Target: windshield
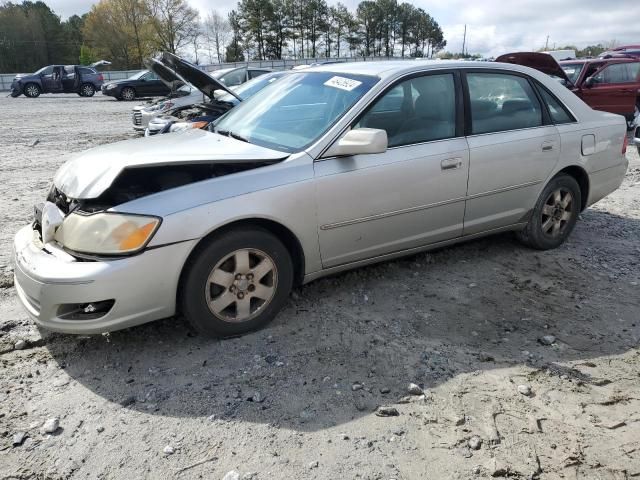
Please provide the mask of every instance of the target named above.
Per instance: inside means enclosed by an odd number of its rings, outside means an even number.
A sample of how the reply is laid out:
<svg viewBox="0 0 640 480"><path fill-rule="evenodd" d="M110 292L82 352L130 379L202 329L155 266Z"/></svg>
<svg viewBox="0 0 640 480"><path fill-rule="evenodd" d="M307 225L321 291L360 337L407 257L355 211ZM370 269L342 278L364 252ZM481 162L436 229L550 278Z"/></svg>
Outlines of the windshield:
<svg viewBox="0 0 640 480"><path fill-rule="evenodd" d="M239 96L242 100L246 100L265 87L279 78L286 74L284 71L260 76L236 87L231 88L237 96ZM227 92L223 92L225 93L216 99L220 101L233 103L237 103L237 99L232 95Z"/></svg>
<svg viewBox="0 0 640 480"><path fill-rule="evenodd" d="M260 95L255 95L231 110L217 121L215 126L218 133L233 136L265 147L287 152L300 151L318 139L378 81L377 77L363 75L339 74L328 72L302 72L287 75L263 89Z"/></svg>
<svg viewBox="0 0 640 480"><path fill-rule="evenodd" d="M129 80L136 80L140 78L148 72L147 70L143 71L142 71L135 74L130 77L129 76Z"/></svg>
<svg viewBox="0 0 640 480"><path fill-rule="evenodd" d="M581 72L584 67L584 63L578 63L566 64L562 63L561 67L571 82L575 84L579 77Z"/></svg>

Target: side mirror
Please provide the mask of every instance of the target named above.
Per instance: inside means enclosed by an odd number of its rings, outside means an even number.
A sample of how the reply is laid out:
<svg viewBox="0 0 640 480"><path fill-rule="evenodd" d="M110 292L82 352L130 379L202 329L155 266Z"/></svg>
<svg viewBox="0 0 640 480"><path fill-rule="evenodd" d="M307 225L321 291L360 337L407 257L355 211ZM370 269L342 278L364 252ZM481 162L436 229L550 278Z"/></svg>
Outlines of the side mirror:
<svg viewBox="0 0 640 480"><path fill-rule="evenodd" d="M588 88L592 88L595 83L596 83L594 77L590 76L592 77L588 77L584 82L584 86Z"/></svg>
<svg viewBox="0 0 640 480"><path fill-rule="evenodd" d="M326 151L324 157L345 156L350 156L354 155L384 153L387 149L388 143L387 132L381 129L365 128L358 128L349 131Z"/></svg>

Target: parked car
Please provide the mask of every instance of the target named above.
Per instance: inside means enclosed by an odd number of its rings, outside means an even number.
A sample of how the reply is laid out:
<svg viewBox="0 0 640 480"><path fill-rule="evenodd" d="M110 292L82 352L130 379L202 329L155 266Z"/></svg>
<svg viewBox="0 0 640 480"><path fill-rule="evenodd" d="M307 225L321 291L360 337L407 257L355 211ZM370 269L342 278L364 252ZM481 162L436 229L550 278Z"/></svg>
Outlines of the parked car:
<svg viewBox="0 0 640 480"><path fill-rule="evenodd" d="M212 122L242 101L247 99L286 74L284 71L268 73L236 87L232 87L233 94L225 90L214 90L214 97L209 102L175 107L163 114L152 117L145 132L146 137L160 133L169 133L194 128L205 128Z"/></svg>
<svg viewBox="0 0 640 480"><path fill-rule="evenodd" d="M271 69L265 68L247 67L244 66L240 67L234 67L210 71L209 74L220 80L225 86L230 87L237 86L261 75L263 75L272 71Z"/></svg>
<svg viewBox="0 0 640 480"><path fill-rule="evenodd" d="M154 59L149 59L145 62L148 69L156 75L170 89L171 93L165 97L153 100L141 105L135 106L132 111L132 119L134 131L135 130L144 132L150 118L176 106L190 105L203 100L203 96L201 92L178 75L169 67Z"/></svg>
<svg viewBox="0 0 640 480"><path fill-rule="evenodd" d="M547 54L532 52L521 52L502 55L497 58L497 62L525 65L539 70L559 79L578 96L594 109L620 114L626 117L629 129L633 128L640 114L640 60L628 58L588 59L563 61L559 63Z"/></svg>
<svg viewBox="0 0 640 480"><path fill-rule="evenodd" d="M147 62L147 67L167 83L172 85L179 81L185 85L175 92L181 95L171 95L161 100L157 100L151 104L134 107L132 117L134 129L140 131L145 131L151 119L170 110L187 107L195 104L204 102L207 97L202 91L192 85L186 80L175 72L171 65L165 64L162 60L150 59ZM226 69L220 70L211 75L207 74L194 65L192 68L198 75L210 78L223 77L235 69ZM217 85L219 85L221 89L226 90L226 86L218 81Z"/></svg>
<svg viewBox="0 0 640 480"><path fill-rule="evenodd" d="M634 139L633 143L636 145L638 151L639 157L640 155L640 125L638 125L635 130Z"/></svg>
<svg viewBox="0 0 640 480"><path fill-rule="evenodd" d="M607 51L599 55L600 58L616 58L623 57L640 59L640 45L626 45L624 46L620 46Z"/></svg>
<svg viewBox="0 0 640 480"><path fill-rule="evenodd" d="M439 62L364 62L327 65L289 73L217 119L213 131L193 130L99 146L78 155L59 168L45 203L37 207L34 221L20 230L14 239L16 291L25 309L41 327L68 333L95 333L119 329L182 313L199 331L211 335L235 335L266 325L284 305L293 285L352 268L500 232L513 231L528 246L542 250L560 246L572 232L581 211L618 188L627 172L625 120L618 115L594 110L552 78L532 69L507 63Z"/></svg>
<svg viewBox="0 0 640 480"><path fill-rule="evenodd" d="M118 100L122 100L131 101L140 97L156 97L169 95L172 91L172 87L167 85L156 73L146 70L144 70L133 75L127 79L122 80L110 81L102 86L102 94L115 97Z"/></svg>
<svg viewBox="0 0 640 480"><path fill-rule="evenodd" d="M28 97L35 98L44 93L76 93L81 96L92 97L101 87L103 83L103 75L94 68L89 66L73 65L51 65L42 68L34 73L30 74L20 74L15 77L11 85L11 97L15 98L23 94Z"/></svg>

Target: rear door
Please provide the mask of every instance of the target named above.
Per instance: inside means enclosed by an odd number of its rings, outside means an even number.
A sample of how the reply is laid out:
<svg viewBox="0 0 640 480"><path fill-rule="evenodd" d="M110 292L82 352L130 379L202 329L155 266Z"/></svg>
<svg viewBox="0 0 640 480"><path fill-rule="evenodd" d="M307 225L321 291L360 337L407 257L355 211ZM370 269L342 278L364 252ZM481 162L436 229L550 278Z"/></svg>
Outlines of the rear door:
<svg viewBox="0 0 640 480"><path fill-rule="evenodd" d="M640 93L639 89L640 77L640 62L610 63L602 67L592 75L593 82L592 87L582 86L581 96L585 102L594 109L625 115L633 114L636 103L636 100Z"/></svg>
<svg viewBox="0 0 640 480"><path fill-rule="evenodd" d="M385 153L325 158L314 162L321 256L325 268L410 249L455 238L462 234L469 161L467 143L463 135L461 90L457 72L440 72L409 77L386 90L354 124L351 128L376 128L387 130L389 145Z"/></svg>
<svg viewBox="0 0 640 480"><path fill-rule="evenodd" d="M469 179L463 234L468 235L526 222L530 210L535 203L542 183L549 175L559 159L560 137L556 128L551 122L530 79L525 75L513 72L468 70L466 74L467 108L469 120L467 138L470 156Z"/></svg>

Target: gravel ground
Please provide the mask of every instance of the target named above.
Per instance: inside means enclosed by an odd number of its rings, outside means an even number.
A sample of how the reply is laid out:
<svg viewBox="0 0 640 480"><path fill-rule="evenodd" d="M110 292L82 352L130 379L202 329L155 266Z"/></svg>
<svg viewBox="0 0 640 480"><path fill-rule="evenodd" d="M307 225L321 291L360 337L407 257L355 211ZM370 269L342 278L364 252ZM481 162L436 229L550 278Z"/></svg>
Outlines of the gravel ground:
<svg viewBox="0 0 640 480"><path fill-rule="evenodd" d="M266 330L223 342L197 337L182 319L169 319L109 335L76 337L38 332L17 303L10 270L11 236L31 215L31 205L43 198L53 174L68 153L132 136L129 114L132 105L101 97L44 96L34 100L0 98L3 121L0 131L0 196L6 203L0 233L0 479L140 478L275 479L464 479L498 477L554 479L640 479L640 161L634 147L629 149L630 168L622 188L584 213L569 241L556 251L538 252L521 247L507 234L322 279L295 291L286 308Z"/></svg>

